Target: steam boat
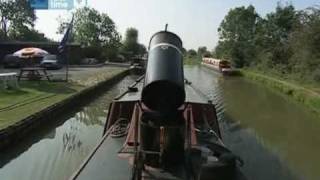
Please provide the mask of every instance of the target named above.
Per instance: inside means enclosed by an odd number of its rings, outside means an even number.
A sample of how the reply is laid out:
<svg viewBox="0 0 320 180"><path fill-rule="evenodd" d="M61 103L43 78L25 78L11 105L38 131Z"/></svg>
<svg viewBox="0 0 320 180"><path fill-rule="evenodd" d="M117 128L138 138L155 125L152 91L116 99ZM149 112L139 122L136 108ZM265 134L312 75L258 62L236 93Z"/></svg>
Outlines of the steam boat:
<svg viewBox="0 0 320 180"><path fill-rule="evenodd" d="M244 179L237 167L243 163L240 158L232 153L222 142L221 135L214 105L189 81L184 78L183 67L182 42L177 35L165 30L154 34L150 41L147 67L145 75L141 76L135 83L128 87L127 91L115 98L110 105L102 139L76 172L72 175L71 180L103 180L107 179L114 180L130 179L135 180L147 179L194 180L213 180Z"/></svg>

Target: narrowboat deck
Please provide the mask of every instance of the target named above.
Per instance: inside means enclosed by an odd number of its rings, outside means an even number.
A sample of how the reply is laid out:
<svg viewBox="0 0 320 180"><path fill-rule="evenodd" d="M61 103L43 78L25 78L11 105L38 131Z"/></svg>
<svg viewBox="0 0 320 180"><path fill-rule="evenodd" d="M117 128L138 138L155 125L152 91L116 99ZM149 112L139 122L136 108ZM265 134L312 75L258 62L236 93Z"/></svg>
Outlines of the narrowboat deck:
<svg viewBox="0 0 320 180"><path fill-rule="evenodd" d="M132 163L129 163L129 160L125 156L119 155L119 151L124 148L124 145L126 141L126 137L118 138L114 138L110 136L109 131L105 130L105 134L100 142L85 160L78 170L74 173L70 180L96 180L115 179L117 180L128 179L132 173ZM128 91L117 97L111 105L114 107L110 107L111 111L117 111L121 105L125 105L125 107L134 107L135 105L141 97L141 90L143 86L143 82L139 80L134 84L128 87ZM186 81L185 92L186 90L186 100L185 105L192 104L197 110L202 109L203 106L208 106L208 100L205 95L200 93L190 82ZM216 122L215 124L211 124L220 137L219 127L216 118L215 113L210 115L212 116L211 122ZM170 179L179 179L170 174L171 178ZM167 173L165 179L168 179L169 174ZM162 176L158 172L157 177ZM192 112L195 113L201 113L199 112ZM111 122L105 122L109 124ZM113 118L109 118L109 120Z"/></svg>

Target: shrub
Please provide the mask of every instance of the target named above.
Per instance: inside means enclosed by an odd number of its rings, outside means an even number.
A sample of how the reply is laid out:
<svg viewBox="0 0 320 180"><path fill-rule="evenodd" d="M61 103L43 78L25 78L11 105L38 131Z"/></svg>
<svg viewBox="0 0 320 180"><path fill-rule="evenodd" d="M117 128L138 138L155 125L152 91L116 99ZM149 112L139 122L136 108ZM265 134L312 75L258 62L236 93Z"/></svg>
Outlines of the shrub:
<svg viewBox="0 0 320 180"><path fill-rule="evenodd" d="M320 82L320 67L319 67L313 72L312 76L313 80L317 81L315 82Z"/></svg>
<svg viewBox="0 0 320 180"><path fill-rule="evenodd" d="M84 56L88 58L94 58L99 59L101 56L101 49L100 47L90 46L91 47L86 47L82 50L84 50Z"/></svg>

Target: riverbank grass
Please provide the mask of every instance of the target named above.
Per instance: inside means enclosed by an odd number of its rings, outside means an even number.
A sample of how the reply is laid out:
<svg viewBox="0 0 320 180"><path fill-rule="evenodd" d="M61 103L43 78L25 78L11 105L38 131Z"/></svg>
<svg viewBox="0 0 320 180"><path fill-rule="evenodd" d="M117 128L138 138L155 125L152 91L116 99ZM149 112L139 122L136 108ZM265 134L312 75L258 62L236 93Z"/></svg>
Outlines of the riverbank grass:
<svg viewBox="0 0 320 180"><path fill-rule="evenodd" d="M201 63L201 60L197 57L190 57L186 56L185 58L184 56L183 63L185 65L197 65Z"/></svg>
<svg viewBox="0 0 320 180"><path fill-rule="evenodd" d="M71 83L55 82L44 82L24 81L20 83L20 88L18 89L4 90L0 90L0 112L17 107L37 101L41 99L50 97L53 95L65 94L69 94L75 92L78 88L79 90L80 86L76 86Z"/></svg>
<svg viewBox="0 0 320 180"><path fill-rule="evenodd" d="M19 90L0 90L0 129L5 128L19 121L24 118L60 101L69 96L79 91L82 87L78 85L70 83L46 82L28 82L24 81L26 82L21 82Z"/></svg>
<svg viewBox="0 0 320 180"><path fill-rule="evenodd" d="M125 70L124 68L119 69L113 68L106 71L106 69L92 73L89 75L79 78L79 76L70 79L70 82L51 82L43 81L39 82L27 81L20 81L20 88L17 90L0 90L0 130L12 125L31 115L51 106L77 93L98 83L109 79Z"/></svg>
<svg viewBox="0 0 320 180"><path fill-rule="evenodd" d="M320 94L319 87L315 86L305 85L298 85L294 83L288 82L279 78L269 76L256 72L246 69L242 69L241 72L242 75L247 78L261 83L276 90L281 93L285 94L290 97L299 102L300 102L305 105L314 112L318 115L320 116Z"/></svg>

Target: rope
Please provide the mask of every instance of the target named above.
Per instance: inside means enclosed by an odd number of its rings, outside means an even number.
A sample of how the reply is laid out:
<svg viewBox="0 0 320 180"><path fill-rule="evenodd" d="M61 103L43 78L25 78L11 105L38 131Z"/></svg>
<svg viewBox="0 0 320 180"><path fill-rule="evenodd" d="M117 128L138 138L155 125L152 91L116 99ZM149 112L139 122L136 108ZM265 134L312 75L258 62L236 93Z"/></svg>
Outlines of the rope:
<svg viewBox="0 0 320 180"><path fill-rule="evenodd" d="M119 118L116 122L116 124L115 122L111 128L110 135L110 136L114 138L119 138L124 136L128 134L129 127L128 124L129 124L128 119L124 118Z"/></svg>

